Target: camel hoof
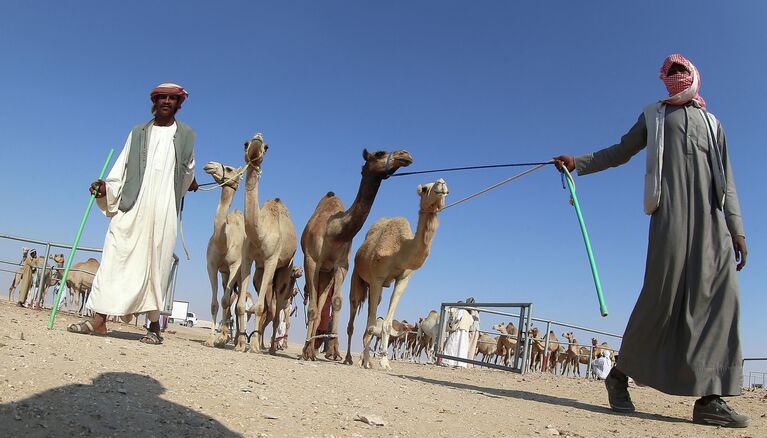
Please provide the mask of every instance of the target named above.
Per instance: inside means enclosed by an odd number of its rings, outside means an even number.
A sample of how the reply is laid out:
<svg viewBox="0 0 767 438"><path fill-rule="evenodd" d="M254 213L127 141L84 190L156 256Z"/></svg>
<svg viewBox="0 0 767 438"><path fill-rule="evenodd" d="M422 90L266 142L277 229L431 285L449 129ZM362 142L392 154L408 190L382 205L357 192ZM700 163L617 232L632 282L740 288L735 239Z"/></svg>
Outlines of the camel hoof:
<svg viewBox="0 0 767 438"><path fill-rule="evenodd" d="M353 360L350 354L347 354L347 355L343 363L347 365L353 365Z"/></svg>
<svg viewBox="0 0 767 438"><path fill-rule="evenodd" d="M269 348L268 352L270 355L275 356L277 352L277 349L275 345L273 345Z"/></svg>
<svg viewBox="0 0 767 438"><path fill-rule="evenodd" d="M211 336L202 344L207 347L212 347L216 346L216 340L215 336Z"/></svg>

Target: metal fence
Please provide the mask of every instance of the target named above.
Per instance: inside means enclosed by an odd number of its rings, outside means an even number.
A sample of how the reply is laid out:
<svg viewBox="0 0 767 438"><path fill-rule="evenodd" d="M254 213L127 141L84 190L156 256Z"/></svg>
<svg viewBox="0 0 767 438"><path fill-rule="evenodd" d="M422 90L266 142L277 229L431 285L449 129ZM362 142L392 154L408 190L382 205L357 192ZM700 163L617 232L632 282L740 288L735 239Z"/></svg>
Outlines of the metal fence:
<svg viewBox="0 0 767 438"><path fill-rule="evenodd" d="M21 237L13 236L5 234L0 234L0 239L22 242L33 245L42 245L45 247L43 259L44 263L43 269L37 269L33 281L33 289L30 290L32 302L42 306L42 289L41 287L45 273L49 268L51 273L58 267L49 267L48 262L52 248L58 248L71 250L71 245L51 242ZM103 249L99 248L77 247L78 251L101 253ZM20 267L24 264L18 262L5 260L0 260L3 265L7 265ZM83 272L95 275L95 273L83 270L70 269L70 272ZM18 270L0 269L2 271L11 273L15 276Z"/></svg>
<svg viewBox="0 0 767 438"><path fill-rule="evenodd" d="M532 328L532 321L545 324L545 336L543 351L548 353L550 338L548 334L554 326L568 328L592 334L596 334L621 339L621 335L568 323L532 317L532 303L442 303L440 314L440 328L437 341L437 357L472 364L476 366L481 366L506 370L521 373L529 372L532 337L527 335ZM505 366L469 359L445 355L443 338L447 322L446 314L448 308L462 308L468 310L475 310L479 312L510 317L519 319L516 349L512 366ZM615 353L619 349L607 348L600 346L577 344L582 347L588 348L588 361L585 376L589 377L591 373L594 349L598 348ZM488 308L510 308L520 308L518 313L499 312ZM495 335L504 335L500 332L481 330L479 332ZM547 360L543 360L541 370L543 371L549 367ZM575 345L568 342L556 341L561 345ZM556 372L556 362L553 368ZM580 362L576 366L580 366Z"/></svg>

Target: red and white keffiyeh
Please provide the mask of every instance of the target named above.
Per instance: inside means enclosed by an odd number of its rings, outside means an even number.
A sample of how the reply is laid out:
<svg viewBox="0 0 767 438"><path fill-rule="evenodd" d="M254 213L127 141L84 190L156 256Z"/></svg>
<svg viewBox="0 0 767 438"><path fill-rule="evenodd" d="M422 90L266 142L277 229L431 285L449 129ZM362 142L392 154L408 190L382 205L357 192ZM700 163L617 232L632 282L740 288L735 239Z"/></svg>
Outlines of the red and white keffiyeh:
<svg viewBox="0 0 767 438"><path fill-rule="evenodd" d="M700 83L700 75L695 65L683 56L679 54L672 54L665 59L660 71L660 78L666 85L669 95L664 101L674 105L683 105L694 99L701 107L706 108L705 100L699 95ZM679 64L685 67L688 71L677 72L671 75L667 75L669 68L674 64Z"/></svg>
<svg viewBox="0 0 767 438"><path fill-rule="evenodd" d="M169 95L178 96L178 103L179 107L188 96L188 92L181 86L177 84L167 82L169 83L163 83L154 88L150 94L150 99L154 102L157 95L161 94L165 94Z"/></svg>

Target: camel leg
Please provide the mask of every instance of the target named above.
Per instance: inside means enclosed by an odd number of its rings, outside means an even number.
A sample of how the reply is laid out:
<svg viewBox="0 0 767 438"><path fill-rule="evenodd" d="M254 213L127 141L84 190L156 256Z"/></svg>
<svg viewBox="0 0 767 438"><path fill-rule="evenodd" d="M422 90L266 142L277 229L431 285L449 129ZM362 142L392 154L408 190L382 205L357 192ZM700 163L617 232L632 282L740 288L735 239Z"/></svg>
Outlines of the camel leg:
<svg viewBox="0 0 767 438"><path fill-rule="evenodd" d="M288 293L287 289L290 283L290 277L293 264L292 260L287 265L277 270L274 276L272 295L269 305L269 315L271 316L272 326L271 344L269 350L269 354L275 355L277 350L277 343L276 336L280 320L280 315L287 301Z"/></svg>
<svg viewBox="0 0 767 438"><path fill-rule="evenodd" d="M304 292L307 299L307 326L305 346L302 353L301 358L305 360L315 360L316 356L313 337L316 333L317 324L319 320L319 312L320 308L317 305L318 294L317 291L317 286L319 282L319 270L315 261L307 255L304 260L305 286Z"/></svg>
<svg viewBox="0 0 767 438"><path fill-rule="evenodd" d="M217 347L223 347L230 341L230 336L227 325L231 318L232 314L232 304L233 292L239 283L241 263L234 263L229 268L229 274L225 276L225 281L222 281L223 292L221 299L222 318L219 324L219 333L214 345ZM215 320L212 322L215 324Z"/></svg>
<svg viewBox="0 0 767 438"><path fill-rule="evenodd" d="M251 339L250 346L253 353L260 353L263 342L262 323L265 317L265 304L266 296L271 296L274 277L277 267L278 259L276 256L264 262L263 271L261 281L261 285L258 291L258 297L255 306L255 311L254 316L256 329L260 330L255 333L256 337Z"/></svg>
<svg viewBox="0 0 767 438"><path fill-rule="evenodd" d="M207 270L211 288L211 302L210 307L212 319L210 336L208 338L204 343L205 346L213 347L216 342L216 329L217 325L216 323L219 309L218 298L218 269L209 262L207 265Z"/></svg>
<svg viewBox="0 0 767 438"><path fill-rule="evenodd" d="M361 363L361 368L371 369L370 356L370 352L369 348L375 327L378 303L380 302L380 298L382 291L382 286L379 282L375 284L368 284L369 295L368 298L368 316L366 328L363 338L363 353Z"/></svg>
<svg viewBox="0 0 767 438"><path fill-rule="evenodd" d="M332 334L336 336L335 338L330 338L329 341L327 350L325 355L326 359L337 361L341 359L341 357L338 346L338 329L342 305L342 299L343 293L342 288L345 277L349 269L343 267L339 267L335 271L333 278L332 312Z"/></svg>
<svg viewBox="0 0 767 438"><path fill-rule="evenodd" d="M311 337L307 335L308 338L314 337L317 333L321 319L321 313L325 306L326 301L329 297L329 293L332 286L332 281L334 277L333 273L330 272L322 273L318 271L317 276L318 280L316 285L319 287L317 301L316 299L317 307L317 313L313 322L310 326L312 327L311 333L312 333ZM316 360L315 345L315 340L313 339L309 340L311 354L308 359Z"/></svg>
<svg viewBox="0 0 767 438"><path fill-rule="evenodd" d="M351 365L354 363L351 355L351 346L354 329L354 321L360 305L367 295L367 286L357 272L353 271L351 279L349 305L350 314L347 329L347 352L345 357L344 364Z"/></svg>
<svg viewBox="0 0 767 438"><path fill-rule="evenodd" d="M250 282L251 272L251 267L253 260L248 243L243 246L243 261L240 267L240 282L235 312L237 322L236 326L239 331L235 335L235 351L239 352L243 352L247 350L246 326L247 322L246 317L246 304L248 288Z"/></svg>
<svg viewBox="0 0 767 438"><path fill-rule="evenodd" d="M398 303L406 288L412 275L413 271L409 271L401 278L395 281L394 290L390 299L388 310L384 322L383 337L382 342L384 346L388 345L388 341L390 336L392 322ZM384 354L381 359L380 364L383 369L388 370L392 370L389 364L388 355ZM378 298L380 302L380 294Z"/></svg>

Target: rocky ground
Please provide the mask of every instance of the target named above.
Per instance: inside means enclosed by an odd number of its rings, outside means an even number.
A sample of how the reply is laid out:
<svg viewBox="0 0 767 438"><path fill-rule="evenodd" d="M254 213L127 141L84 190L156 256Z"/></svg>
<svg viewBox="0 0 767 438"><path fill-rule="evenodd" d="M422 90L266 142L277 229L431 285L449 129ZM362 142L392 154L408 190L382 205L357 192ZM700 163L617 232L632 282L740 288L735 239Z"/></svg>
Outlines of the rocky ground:
<svg viewBox="0 0 767 438"><path fill-rule="evenodd" d="M286 436L297 437L438 436L461 437L468 436L677 437L767 437L767 398L764 390L729 399L730 405L753 418L751 428L735 430L695 425L689 422L694 398L668 396L648 388L632 388L632 396L640 412L632 415L616 415L607 409L603 382L546 375L519 375L503 371L483 369L457 370L434 366L393 362L393 371L371 370L324 361L306 362L297 360L298 345L276 356L209 348L201 345L208 331L174 326L161 347L138 343L142 332L132 325L112 324L109 338L66 333L65 326L77 320L72 314L60 313L53 330L46 330L48 313L18 308L3 301L0 312L0 436Z"/></svg>

